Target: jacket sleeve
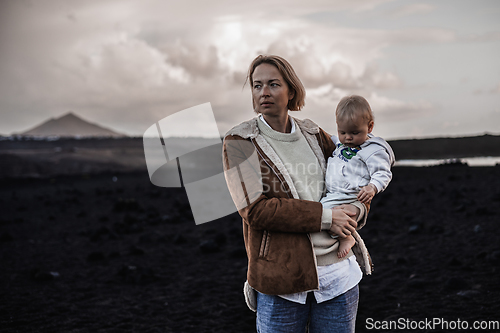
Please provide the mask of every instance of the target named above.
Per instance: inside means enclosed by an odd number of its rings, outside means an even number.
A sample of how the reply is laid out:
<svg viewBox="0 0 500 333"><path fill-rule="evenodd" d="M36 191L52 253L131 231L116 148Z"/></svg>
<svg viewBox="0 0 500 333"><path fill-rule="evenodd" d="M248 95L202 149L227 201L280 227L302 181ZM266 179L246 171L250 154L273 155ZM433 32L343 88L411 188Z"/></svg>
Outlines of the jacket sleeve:
<svg viewBox="0 0 500 333"><path fill-rule="evenodd" d="M293 232L300 233L317 232L321 231L323 207L322 203L292 198L291 194L287 195L280 182L268 165L260 157L251 140L246 140L238 136L225 136L223 147L223 159L224 171L229 191L238 210L244 221L253 229L284 232Z"/></svg>
<svg viewBox="0 0 500 333"><path fill-rule="evenodd" d="M392 179L391 164L390 157L388 153L381 147L368 157L365 162L369 171L370 175L370 183L373 183L377 189L377 194L385 190Z"/></svg>
<svg viewBox="0 0 500 333"><path fill-rule="evenodd" d="M370 207L370 203L366 204L362 203L359 201L354 201L356 202L350 203L359 209L360 213L358 217L356 222L358 223L356 230L358 230L365 226L365 225L367 221L368 214Z"/></svg>
<svg viewBox="0 0 500 333"><path fill-rule="evenodd" d="M322 129L320 127L320 131L318 135L320 143L322 146L325 158L326 161L330 157L331 157L333 152L336 148L335 142L332 139L332 135L329 134Z"/></svg>

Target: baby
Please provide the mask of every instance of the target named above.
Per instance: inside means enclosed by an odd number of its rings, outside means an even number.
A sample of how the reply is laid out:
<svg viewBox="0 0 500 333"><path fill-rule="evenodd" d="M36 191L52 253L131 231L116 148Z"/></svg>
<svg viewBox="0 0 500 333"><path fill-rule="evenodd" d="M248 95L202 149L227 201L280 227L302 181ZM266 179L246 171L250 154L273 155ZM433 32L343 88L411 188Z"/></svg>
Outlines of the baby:
<svg viewBox="0 0 500 333"><path fill-rule="evenodd" d="M384 190L392 178L391 168L395 159L393 151L386 141L371 134L374 126L374 118L369 103L361 96L353 95L342 98L336 109L336 118L338 137L332 136L333 141L337 147L328 161L325 180L327 193L320 201L325 208L332 208L344 204L348 204L358 200L363 203L367 203L371 201L374 195ZM333 235L331 237L338 237L339 243L338 258L345 257L355 243L353 235L343 238Z"/></svg>

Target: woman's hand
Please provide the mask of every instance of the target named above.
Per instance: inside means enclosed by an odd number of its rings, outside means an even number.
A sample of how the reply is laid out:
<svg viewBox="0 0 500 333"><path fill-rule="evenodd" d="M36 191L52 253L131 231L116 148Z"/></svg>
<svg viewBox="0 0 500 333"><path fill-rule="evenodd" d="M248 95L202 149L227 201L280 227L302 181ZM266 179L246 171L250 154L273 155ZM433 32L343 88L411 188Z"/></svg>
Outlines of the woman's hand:
<svg viewBox="0 0 500 333"><path fill-rule="evenodd" d="M360 209L354 205L350 204L343 204L334 208L335 209L341 209L355 214L354 218L357 222L360 213Z"/></svg>
<svg viewBox="0 0 500 333"><path fill-rule="evenodd" d="M340 237L344 238L352 234L357 226L357 222L352 217L358 214L354 211L358 209L356 207L352 206L354 209L346 208L352 205L342 205L346 207L339 206L333 209L332 210L332 225L329 232L337 235Z"/></svg>

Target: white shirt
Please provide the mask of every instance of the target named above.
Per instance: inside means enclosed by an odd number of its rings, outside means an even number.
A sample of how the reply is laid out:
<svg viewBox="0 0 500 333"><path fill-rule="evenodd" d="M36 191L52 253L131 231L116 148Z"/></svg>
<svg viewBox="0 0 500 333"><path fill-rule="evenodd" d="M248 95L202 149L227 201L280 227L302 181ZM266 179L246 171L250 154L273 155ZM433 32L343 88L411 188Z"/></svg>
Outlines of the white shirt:
<svg viewBox="0 0 500 333"><path fill-rule="evenodd" d="M319 284L319 290L313 291L315 299L319 303L332 299L346 292L357 285L362 280L362 272L356 260L355 256L352 256L347 259L327 266L317 266L318 270ZM279 295L279 296L290 301L302 304L306 304L306 301L308 292L293 293L295 294Z"/></svg>
<svg viewBox="0 0 500 333"><path fill-rule="evenodd" d="M290 118L291 124L291 129L290 134L295 132L295 122L291 119ZM265 120L262 114L261 113L259 117L260 119L260 120L270 128L272 127L265 121Z"/></svg>

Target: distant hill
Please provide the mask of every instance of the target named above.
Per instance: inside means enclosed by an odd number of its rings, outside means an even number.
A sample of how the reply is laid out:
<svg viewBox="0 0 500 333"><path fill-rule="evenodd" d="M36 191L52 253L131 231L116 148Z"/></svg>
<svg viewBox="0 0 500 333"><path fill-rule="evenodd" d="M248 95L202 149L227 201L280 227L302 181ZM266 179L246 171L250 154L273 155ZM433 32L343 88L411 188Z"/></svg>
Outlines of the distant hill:
<svg viewBox="0 0 500 333"><path fill-rule="evenodd" d="M52 118L37 126L31 129L18 134L28 136L46 137L50 136L71 137L127 137L124 135L116 132L93 123L84 120L71 112L70 112L58 118Z"/></svg>
<svg viewBox="0 0 500 333"><path fill-rule="evenodd" d="M456 158L473 157L500 156L500 136L486 134L481 136L464 137L456 138L438 138L422 139L400 140L388 141L395 153L397 160L416 159L439 159Z"/></svg>

